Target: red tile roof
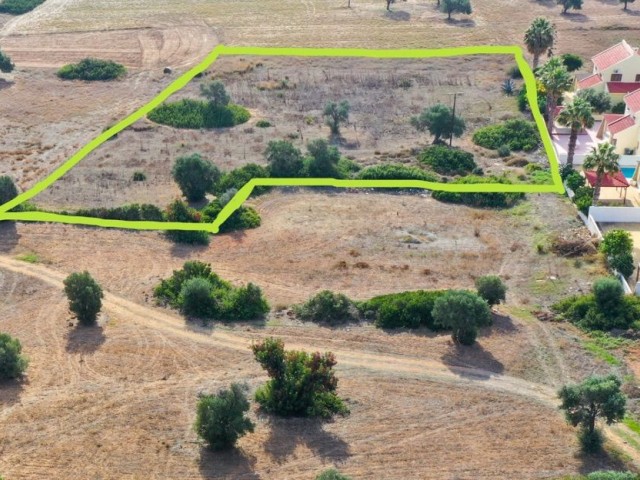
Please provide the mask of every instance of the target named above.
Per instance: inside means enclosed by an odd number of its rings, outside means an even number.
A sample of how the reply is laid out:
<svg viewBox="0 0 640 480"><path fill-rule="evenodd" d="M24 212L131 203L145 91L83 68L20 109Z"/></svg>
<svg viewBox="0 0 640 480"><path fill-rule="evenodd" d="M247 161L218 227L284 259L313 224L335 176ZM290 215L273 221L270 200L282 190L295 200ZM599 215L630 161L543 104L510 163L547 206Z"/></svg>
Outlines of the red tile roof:
<svg viewBox="0 0 640 480"><path fill-rule="evenodd" d="M640 89L635 91L624 96L623 100L627 106L634 114L640 111Z"/></svg>
<svg viewBox="0 0 640 480"><path fill-rule="evenodd" d="M640 82L607 82L607 88L610 94L625 94L633 92L636 90L640 89Z"/></svg>
<svg viewBox="0 0 640 480"><path fill-rule="evenodd" d="M594 74L586 77L580 80L578 80L577 84L579 89L584 89L592 87L601 83L602 79L600 75L598 74Z"/></svg>
<svg viewBox="0 0 640 480"><path fill-rule="evenodd" d="M631 116L627 115L613 122L608 124L608 130L613 134L615 134L634 126L635 122Z"/></svg>
<svg viewBox="0 0 640 480"><path fill-rule="evenodd" d="M602 182L601 187L622 187L624 188L629 186L629 182L628 182L621 171L613 173L605 173ZM595 171L590 170L584 172L586 179L590 186L594 186L596 182L597 176Z"/></svg>
<svg viewBox="0 0 640 480"><path fill-rule="evenodd" d="M622 114L603 114L603 119L606 124L610 124L624 117L626 115Z"/></svg>
<svg viewBox="0 0 640 480"><path fill-rule="evenodd" d="M593 57L592 58L592 62L598 69L603 70L608 68L634 55L634 50L623 40L622 42L609 48Z"/></svg>

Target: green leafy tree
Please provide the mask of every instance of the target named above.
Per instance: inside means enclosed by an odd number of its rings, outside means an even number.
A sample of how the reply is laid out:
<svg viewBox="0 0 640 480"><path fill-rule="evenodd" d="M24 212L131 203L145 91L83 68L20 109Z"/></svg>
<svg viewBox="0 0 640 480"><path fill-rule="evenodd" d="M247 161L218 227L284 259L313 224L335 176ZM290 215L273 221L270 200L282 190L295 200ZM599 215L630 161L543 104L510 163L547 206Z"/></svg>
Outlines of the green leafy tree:
<svg viewBox="0 0 640 480"><path fill-rule="evenodd" d="M80 273L72 273L64 280L65 292L69 301L70 310L76 315L80 323L84 325L90 325L95 324L98 314L102 306L103 291L97 282L91 276L87 271Z"/></svg>
<svg viewBox="0 0 640 480"><path fill-rule="evenodd" d="M584 128L591 128L594 124L595 120L592 114L593 109L590 103L586 100L580 97L576 97L572 103L567 104L558 116L557 120L558 124L570 128L570 134L567 155L567 165L573 165L573 162L578 135Z"/></svg>
<svg viewBox="0 0 640 480"><path fill-rule="evenodd" d="M330 128L332 135L339 135L340 131L340 125L348 121L350 109L349 101L343 100L339 103L333 102L327 102L324 109L325 122Z"/></svg>
<svg viewBox="0 0 640 480"><path fill-rule="evenodd" d="M304 164L302 154L299 149L294 146L291 142L284 140L277 140L275 141L270 141L266 149L264 154L269 166L270 175L277 178L300 177L302 173Z"/></svg>
<svg viewBox="0 0 640 480"><path fill-rule="evenodd" d="M306 168L309 176L314 177L318 177L335 178L339 177L338 164L340 158L340 154L337 148L331 145L324 139L318 139L310 141L307 145L308 155Z"/></svg>
<svg viewBox="0 0 640 480"><path fill-rule="evenodd" d="M575 427L581 426L580 439L583 449L587 452L595 452L601 450L602 438L596 428L596 421L599 417L609 425L621 420L625 416L626 406L626 396L620 391L621 381L614 375L589 377L580 384L565 386L557 393L562 403L560 408L565 411L565 415L568 422Z"/></svg>
<svg viewBox="0 0 640 480"><path fill-rule="evenodd" d="M429 131L434 137L433 144L438 143L442 137L448 138L452 132L455 137L460 137L465 130L466 126L464 120L459 116L453 117L452 109L442 104L437 104L424 110L419 116L415 116L410 119L410 124L420 132Z"/></svg>
<svg viewBox="0 0 640 480"><path fill-rule="evenodd" d="M619 155L615 152L615 148L610 142L603 142L592 148L592 151L584 158L583 166L585 170L594 170L596 173L596 182L594 186L593 199L594 204L598 201L602 184L605 174L610 173L614 173L619 171Z"/></svg>
<svg viewBox="0 0 640 480"><path fill-rule="evenodd" d="M619 2L624 4L624 8L622 9L627 10L628 8L628 3L633 3L636 1L634 0L618 0L621 1Z"/></svg>
<svg viewBox="0 0 640 480"><path fill-rule="evenodd" d="M491 306L498 304L506 299L506 295L507 287L497 275L486 275L476 279L475 284L478 294Z"/></svg>
<svg viewBox="0 0 640 480"><path fill-rule="evenodd" d="M180 188L184 196L190 201L199 201L204 199L206 192L213 190L216 183L220 180L221 174L218 168L210 161L201 157L200 154L196 153L188 156L179 157L173 166L172 173L174 179Z"/></svg>
<svg viewBox="0 0 640 480"><path fill-rule="evenodd" d="M569 72L573 72L580 69L583 65L583 61L581 57L577 55L569 53L561 55L562 61L565 66Z"/></svg>
<svg viewBox="0 0 640 480"><path fill-rule="evenodd" d="M610 95L604 91L598 92L593 89L584 89L580 90L576 93L576 97L581 98L587 101L592 107L594 112L601 114L608 111L612 108L612 103Z"/></svg>
<svg viewBox="0 0 640 480"><path fill-rule="evenodd" d="M452 13L472 14L472 9L470 0L441 0L440 5L440 10L448 15L447 18L450 21Z"/></svg>
<svg viewBox="0 0 640 480"><path fill-rule="evenodd" d="M319 475L315 477L315 480L350 480L350 477L343 475L337 470L332 468L324 471L319 474Z"/></svg>
<svg viewBox="0 0 640 480"><path fill-rule="evenodd" d="M208 99L211 105L218 108L226 107L230 102L230 98L223 83L218 80L213 80L215 81L200 85L200 89L201 95Z"/></svg>
<svg viewBox="0 0 640 480"><path fill-rule="evenodd" d="M22 355L22 346L18 339L14 339L9 335L4 333L0 333L0 380L7 380L20 377L25 371L28 365L28 361L26 357Z"/></svg>
<svg viewBox="0 0 640 480"><path fill-rule="evenodd" d="M331 325L336 325L358 320L358 313L354 304L349 298L342 294L324 290L312 297L302 305L295 308L295 312L301 319Z"/></svg>
<svg viewBox="0 0 640 480"><path fill-rule="evenodd" d="M178 198L167 207L165 214L168 222L187 223L198 223L202 220L200 212L196 211L180 200ZM204 231L172 230L166 232L167 236L173 241L179 243L206 245L209 243L209 234Z"/></svg>
<svg viewBox="0 0 640 480"><path fill-rule="evenodd" d="M562 13L565 14L567 13L569 9L579 10L582 8L583 0L557 0L557 4L562 6L563 8Z"/></svg>
<svg viewBox="0 0 640 480"><path fill-rule="evenodd" d="M345 404L335 393L338 382L332 369L336 364L335 356L330 352L322 354L318 352L311 354L301 351L285 351L283 342L279 339L269 338L251 347L255 358L271 379L256 391L255 399L266 411L283 416L301 416L329 418L335 414L347 415L349 411Z"/></svg>
<svg viewBox="0 0 640 480"><path fill-rule="evenodd" d="M488 303L475 293L463 290L451 290L435 300L432 315L435 323L447 328L452 329L452 338L455 343L459 343L465 345L470 345L474 343L477 336L478 327L491 325L492 321L491 312Z"/></svg>
<svg viewBox="0 0 640 480"><path fill-rule="evenodd" d="M547 127L551 133L554 119L554 114L558 100L564 92L570 91L573 86L573 79L559 57L553 57L543 65L537 72L540 89L546 94L546 105Z"/></svg>
<svg viewBox="0 0 640 480"><path fill-rule="evenodd" d="M17 196L18 196L18 191L12 178L8 176L0 176L0 206L8 202Z"/></svg>
<svg viewBox="0 0 640 480"><path fill-rule="evenodd" d="M213 296L213 286L206 278L200 277L193 277L184 282L178 300L181 306L181 310L184 315L200 318L209 318L215 315L217 308L217 304Z"/></svg>
<svg viewBox="0 0 640 480"><path fill-rule="evenodd" d="M533 67L534 71L538 67L539 59L541 55L550 51L553 46L556 36L556 30L554 25L547 19L543 17L536 17L525 32L524 37L524 42L529 53L533 54Z"/></svg>
<svg viewBox="0 0 640 480"><path fill-rule="evenodd" d="M6 54L0 50L0 72L7 73L9 73L13 71L15 66L12 62L10 57Z"/></svg>
<svg viewBox="0 0 640 480"><path fill-rule="evenodd" d="M222 450L234 447L238 439L249 432L253 432L255 427L252 421L245 416L250 407L246 394L248 387L234 382L229 389L224 389L213 395L202 395L198 401L196 419L194 426L196 432L208 445L211 450Z"/></svg>

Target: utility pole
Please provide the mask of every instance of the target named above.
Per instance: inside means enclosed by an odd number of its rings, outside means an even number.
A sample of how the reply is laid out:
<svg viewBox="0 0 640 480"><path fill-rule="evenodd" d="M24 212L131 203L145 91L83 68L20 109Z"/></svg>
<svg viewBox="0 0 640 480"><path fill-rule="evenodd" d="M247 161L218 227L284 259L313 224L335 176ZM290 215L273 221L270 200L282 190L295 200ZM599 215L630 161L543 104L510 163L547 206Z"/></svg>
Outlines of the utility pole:
<svg viewBox="0 0 640 480"><path fill-rule="evenodd" d="M456 100L458 95L462 95L462 92L457 92L453 93L453 104L452 115L450 133L449 145L451 148L452 144L453 133L455 122Z"/></svg>

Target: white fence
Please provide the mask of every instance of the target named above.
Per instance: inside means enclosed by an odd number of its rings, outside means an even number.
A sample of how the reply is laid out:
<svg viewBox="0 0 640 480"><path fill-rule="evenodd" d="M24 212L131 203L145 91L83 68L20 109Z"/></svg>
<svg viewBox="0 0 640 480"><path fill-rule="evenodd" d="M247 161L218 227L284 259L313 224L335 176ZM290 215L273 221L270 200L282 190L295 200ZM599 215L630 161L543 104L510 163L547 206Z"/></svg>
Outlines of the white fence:
<svg viewBox="0 0 640 480"><path fill-rule="evenodd" d="M618 164L619 163L620 167L635 167L640 159L640 155L620 155ZM587 154L574 154L573 165L582 165ZM558 160L561 165L567 162L567 153L559 153L556 149Z"/></svg>
<svg viewBox="0 0 640 480"><path fill-rule="evenodd" d="M609 207L591 206L589 209L589 217L592 217L595 222L604 223L640 223L640 208L626 207Z"/></svg>

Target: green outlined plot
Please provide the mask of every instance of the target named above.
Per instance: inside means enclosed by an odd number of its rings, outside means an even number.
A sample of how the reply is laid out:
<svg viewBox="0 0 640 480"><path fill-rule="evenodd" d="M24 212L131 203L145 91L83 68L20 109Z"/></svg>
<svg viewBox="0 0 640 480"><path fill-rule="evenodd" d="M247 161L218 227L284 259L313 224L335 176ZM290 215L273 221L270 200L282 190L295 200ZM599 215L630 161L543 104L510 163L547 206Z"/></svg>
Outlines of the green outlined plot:
<svg viewBox="0 0 640 480"><path fill-rule="evenodd" d="M564 189L560 177L557 157L537 103L535 79L532 71L524 58L522 50L516 46L483 46L436 49L373 50L361 49L336 49L233 47L219 45L197 66L174 81L154 99L89 142L46 178L27 191L0 207L0 220L62 223L139 230L201 230L216 234L220 227L236 209L240 207L249 196L254 188L260 186L289 186L355 188L410 188L457 192L511 192L534 193L563 193ZM416 180L341 180L330 178L255 178L242 187L226 205L212 224L113 220L40 212L11 212L10 210L31 199L50 186L106 141L142 118L188 84L197 75L205 71L220 55L314 57L347 57L360 58L415 59L457 57L473 55L507 55L515 58L527 88L527 99L542 141L551 169L552 184L537 185L488 183L484 184L441 183Z"/></svg>

